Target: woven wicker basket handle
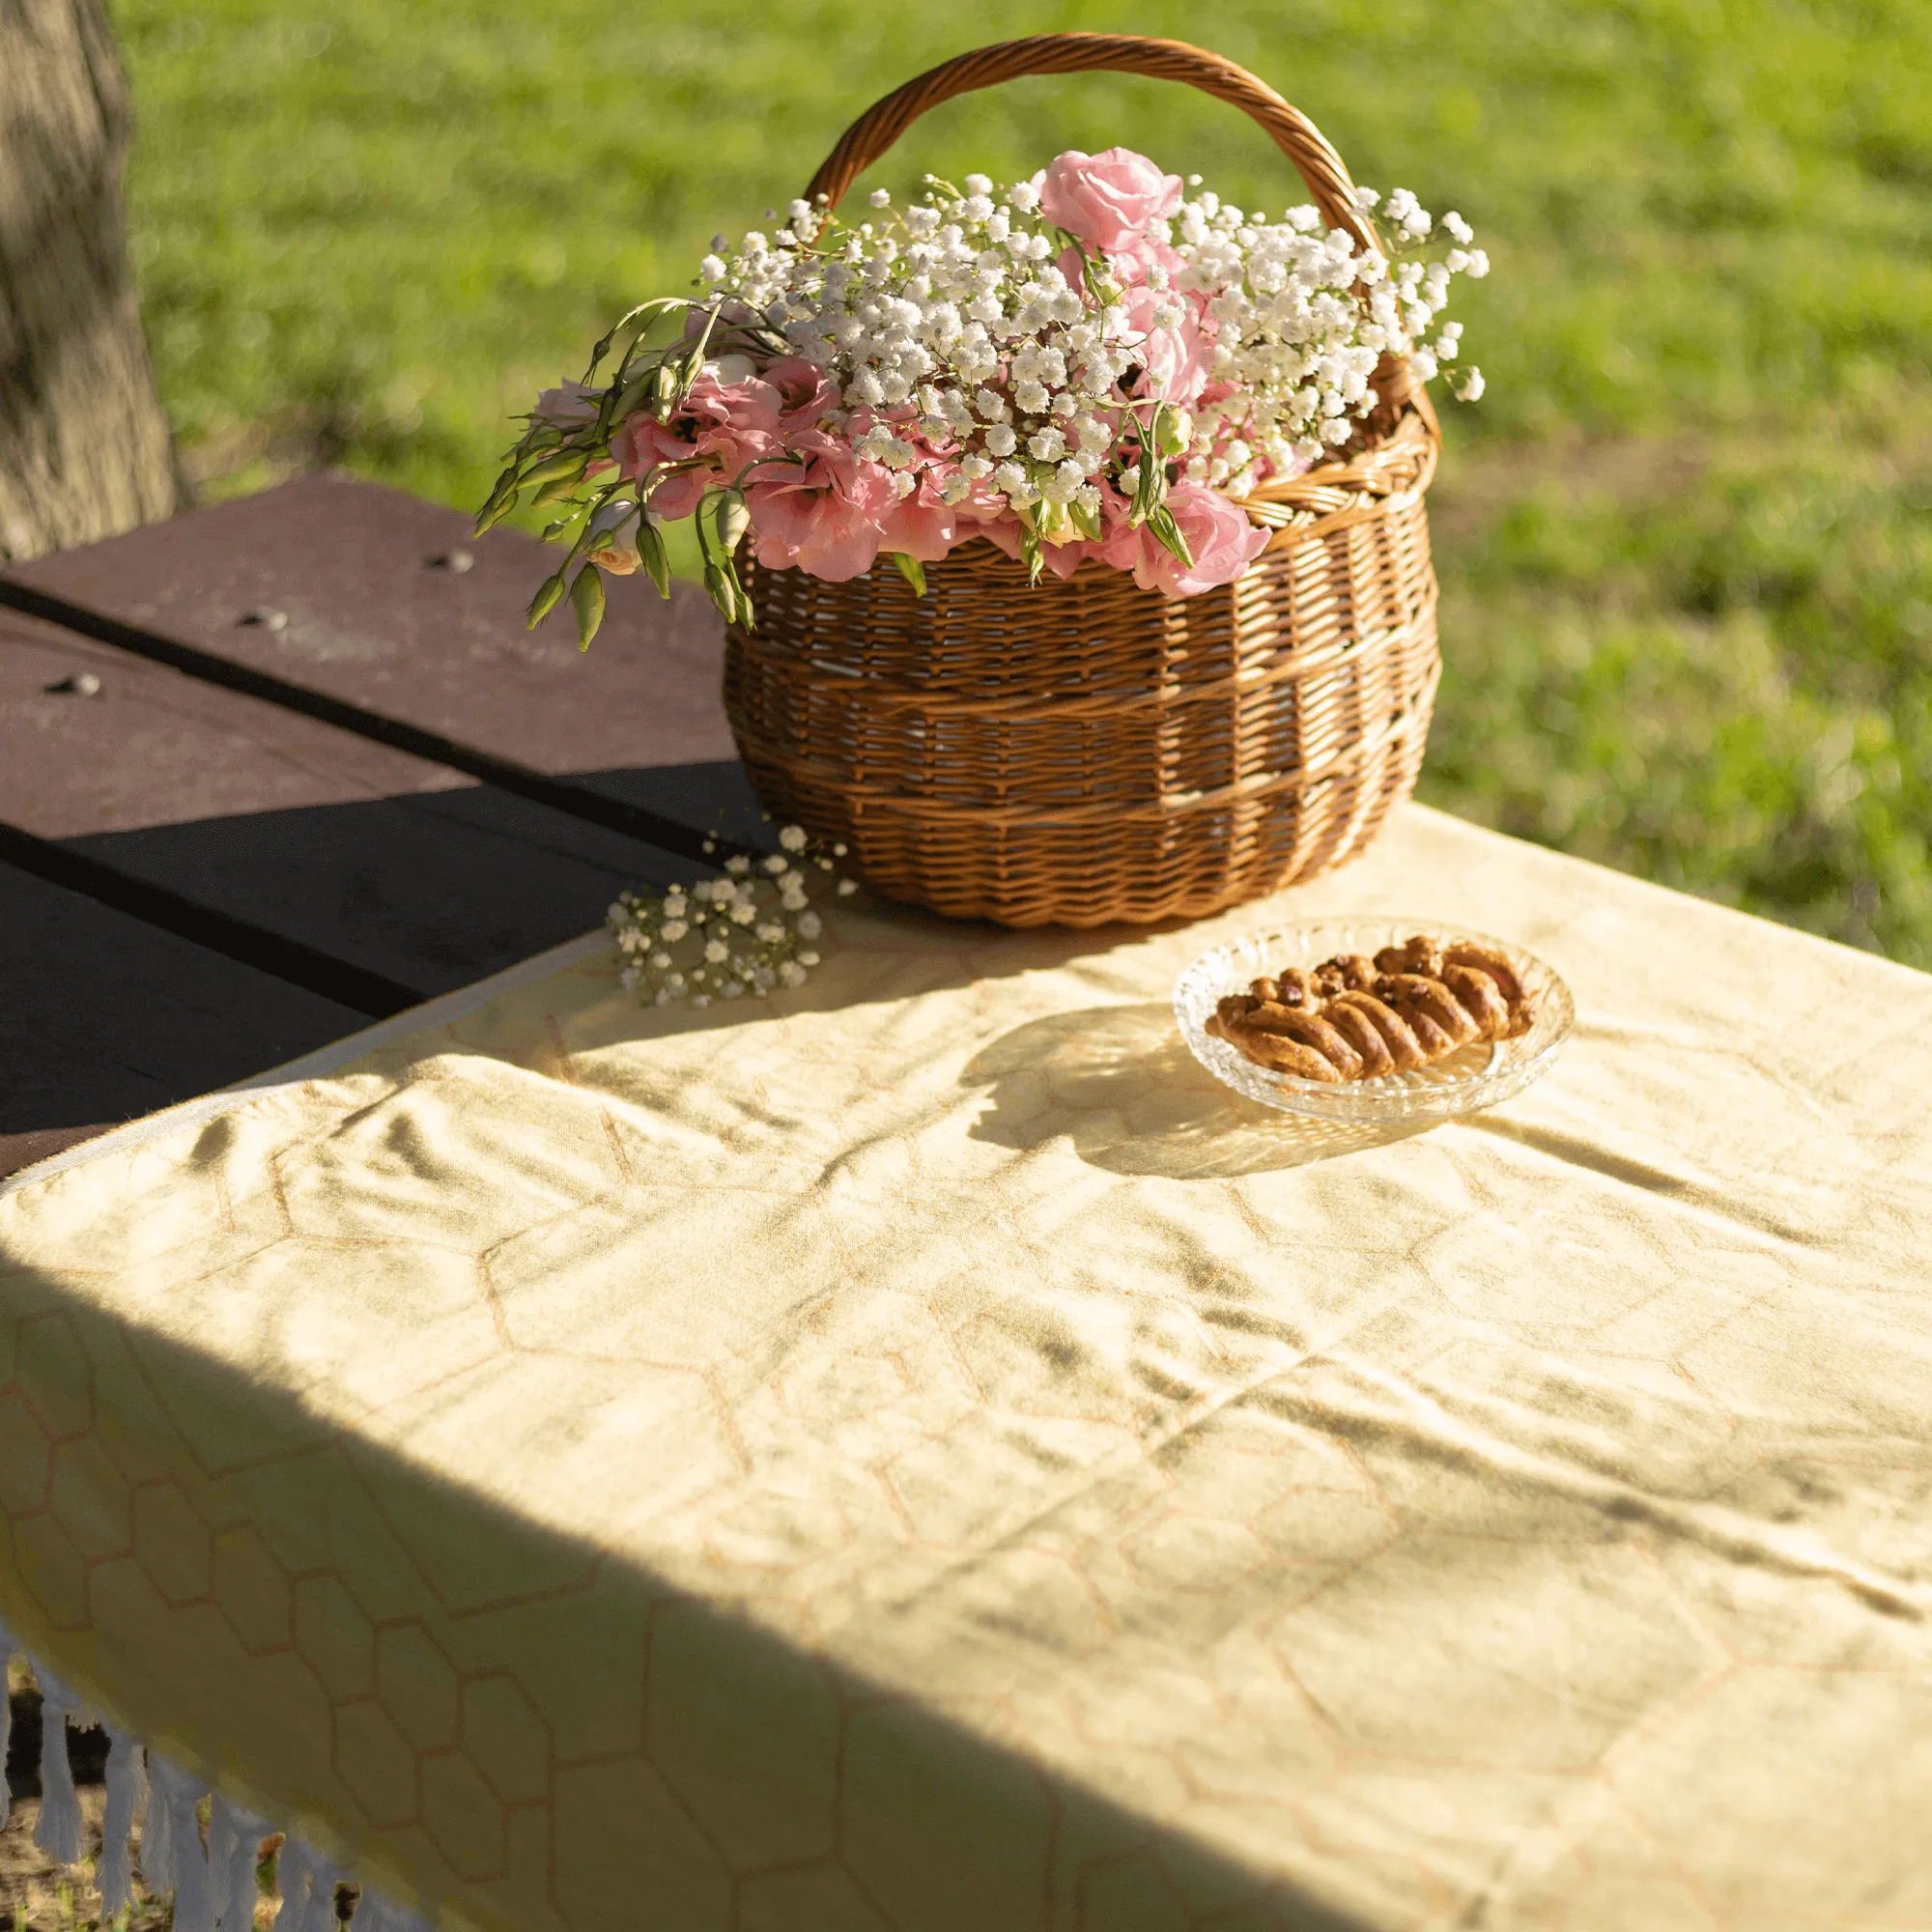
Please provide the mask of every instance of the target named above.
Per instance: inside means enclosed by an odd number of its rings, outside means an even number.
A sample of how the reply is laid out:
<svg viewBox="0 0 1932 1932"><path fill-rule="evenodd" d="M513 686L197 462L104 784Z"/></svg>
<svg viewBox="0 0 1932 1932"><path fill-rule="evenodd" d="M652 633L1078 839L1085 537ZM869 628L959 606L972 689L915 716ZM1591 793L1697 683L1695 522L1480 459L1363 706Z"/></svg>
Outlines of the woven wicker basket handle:
<svg viewBox="0 0 1932 1932"><path fill-rule="evenodd" d="M1328 224L1346 231L1358 246L1382 252L1372 228L1355 204L1353 184L1338 155L1309 120L1264 83L1232 61L1180 42L1119 35L1061 32L990 45L941 64L874 103L849 128L810 184L808 199L823 194L835 208L861 173L889 150L922 113L956 96L1022 76L1092 71L1114 71L1182 82L1240 108L1268 133L1300 175Z"/></svg>

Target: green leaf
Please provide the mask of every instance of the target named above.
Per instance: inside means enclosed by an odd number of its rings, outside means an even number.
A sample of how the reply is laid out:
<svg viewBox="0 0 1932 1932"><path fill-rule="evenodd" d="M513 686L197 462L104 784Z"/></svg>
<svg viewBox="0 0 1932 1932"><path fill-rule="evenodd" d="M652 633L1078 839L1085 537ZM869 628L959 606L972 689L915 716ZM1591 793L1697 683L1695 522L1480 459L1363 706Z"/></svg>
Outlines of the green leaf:
<svg viewBox="0 0 1932 1932"><path fill-rule="evenodd" d="M926 594L926 581L923 565L919 560L904 553L894 553L892 558L901 575L911 586L916 596L923 597Z"/></svg>
<svg viewBox="0 0 1932 1932"><path fill-rule="evenodd" d="M528 608L526 615L526 627L533 629L554 609L564 592L565 584L564 572L560 570L540 585Z"/></svg>
<svg viewBox="0 0 1932 1932"><path fill-rule="evenodd" d="M1100 519L1097 511L1073 502L1066 505L1068 520L1081 535L1091 541L1099 541L1102 533Z"/></svg>
<svg viewBox="0 0 1932 1932"><path fill-rule="evenodd" d="M1027 565L1030 585L1037 584L1044 566L1042 538L1037 526L1029 526L1025 528L1022 538L1022 558Z"/></svg>
<svg viewBox="0 0 1932 1932"><path fill-rule="evenodd" d="M1165 465L1147 445L1150 437L1144 443L1139 467L1141 471L1130 511L1129 522L1134 525L1143 525L1164 502L1168 486Z"/></svg>
<svg viewBox="0 0 1932 1932"><path fill-rule="evenodd" d="M1162 505L1149 515L1145 526L1166 549L1185 566L1191 567L1194 560L1186 541L1170 509Z"/></svg>
<svg viewBox="0 0 1932 1932"><path fill-rule="evenodd" d="M577 620L580 650L586 649L601 625L606 611L606 595L600 571L593 564L581 568L571 586L571 597Z"/></svg>

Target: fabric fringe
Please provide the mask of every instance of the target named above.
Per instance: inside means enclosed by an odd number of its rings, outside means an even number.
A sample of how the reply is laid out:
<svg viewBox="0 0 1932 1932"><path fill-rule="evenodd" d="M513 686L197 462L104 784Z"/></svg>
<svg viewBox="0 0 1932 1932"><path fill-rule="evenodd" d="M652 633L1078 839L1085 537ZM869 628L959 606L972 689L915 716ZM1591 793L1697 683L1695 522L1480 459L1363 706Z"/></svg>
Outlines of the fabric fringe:
<svg viewBox="0 0 1932 1932"><path fill-rule="evenodd" d="M17 1647L10 1630L0 1622L0 1829L4 1829L11 1816L11 1795L4 1774L11 1744L11 1696L5 1682L12 1659L16 1653Z"/></svg>
<svg viewBox="0 0 1932 1932"><path fill-rule="evenodd" d="M50 1859L63 1865L77 1862L82 1856L83 1836L77 1795L72 1779L67 1741L68 1719L79 1708L80 1699L66 1685L37 1664L35 1670L41 1692L43 1728L40 1764L42 1791L41 1811L33 1841Z"/></svg>
<svg viewBox="0 0 1932 1932"><path fill-rule="evenodd" d="M292 1836L286 1839L277 1864L281 1903L274 1923L274 1932L331 1932L335 1922L335 1890L348 1874L305 1843Z"/></svg>
<svg viewBox="0 0 1932 1932"><path fill-rule="evenodd" d="M106 1921L132 1904L132 1829L145 1781L149 1797L140 1856L141 1874L152 1892L173 1894L173 1932L251 1932L257 1892L256 1874L263 1841L278 1828L152 1751L129 1735L107 1723L106 1803L98 1876ZM29 1657L42 1695L41 1812L34 1841L50 1860L66 1865L80 1862L86 1843L69 1755L67 1730L84 1701L50 1671ZM277 1865L281 1897L273 1932L334 1932L336 1889L355 1875L292 1834L286 1835ZM433 1932L433 1922L363 1884L350 1932ZM0 1676L20 1649L9 1629L0 1623ZM11 1736L11 1712L0 1696L0 1767ZM205 1852L196 1806L210 1797L209 1846ZM0 1828L11 1814L4 1776L0 1776Z"/></svg>
<svg viewBox="0 0 1932 1932"><path fill-rule="evenodd" d="M131 1827L146 1784L142 1748L133 1739L111 1725L106 1727L110 1743L105 1774L106 1799L103 1823L103 1842L98 1876L104 1918L111 1919L132 1906Z"/></svg>
<svg viewBox="0 0 1932 1932"><path fill-rule="evenodd" d="M252 1924L258 1889L257 1875L262 1844L271 1829L267 1820L216 1793L212 1800L209 1837L209 1859L218 1932L245 1932Z"/></svg>
<svg viewBox="0 0 1932 1932"><path fill-rule="evenodd" d="M142 1868L151 1889L172 1891L174 1896L173 1932L215 1932L213 1896L196 1811L200 1800L209 1795L209 1785L151 1752L148 1765L151 1795L148 1832L153 1833L158 1813L161 1839L151 1858L146 1835L143 1842Z"/></svg>

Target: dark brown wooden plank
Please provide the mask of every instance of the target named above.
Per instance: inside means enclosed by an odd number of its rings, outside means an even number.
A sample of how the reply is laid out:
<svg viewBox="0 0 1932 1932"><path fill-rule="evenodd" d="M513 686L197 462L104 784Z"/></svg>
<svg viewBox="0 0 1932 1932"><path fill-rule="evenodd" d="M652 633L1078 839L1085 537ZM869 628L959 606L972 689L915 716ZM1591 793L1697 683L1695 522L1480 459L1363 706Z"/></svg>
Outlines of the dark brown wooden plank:
<svg viewBox="0 0 1932 1932"><path fill-rule="evenodd" d="M43 1158L95 1130L259 1072L359 1028L367 1017L0 862L0 1174Z"/></svg>
<svg viewBox="0 0 1932 1932"><path fill-rule="evenodd" d="M595 924L619 889L696 873L697 866L619 834L305 717L9 611L0 611L0 824L42 843L0 842L14 863L340 1000L384 1011L477 979ZM331 960L360 979L328 977Z"/></svg>
<svg viewBox="0 0 1932 1932"><path fill-rule="evenodd" d="M99 1122L83 1126L43 1130L16 1134L0 1133L0 1179L4 1179L23 1169L47 1159L108 1130L110 1123Z"/></svg>
<svg viewBox="0 0 1932 1932"><path fill-rule="evenodd" d="M36 607L71 623L90 616L122 629L105 634L128 648L172 645L250 673L289 703L306 695L337 707L319 714L351 728L405 727L387 739L515 788L517 771L562 788L593 816L599 804L646 810L698 834L716 826L755 837L758 817L736 762L720 697L722 628L709 603L691 585L677 584L668 605L640 579L613 582L606 626L587 654L577 651L566 613L528 633L522 613L554 558L526 534L501 528L476 540L463 516L344 475L314 476L82 550L14 567L0 592L57 601ZM696 848L659 828L643 827L680 850Z"/></svg>

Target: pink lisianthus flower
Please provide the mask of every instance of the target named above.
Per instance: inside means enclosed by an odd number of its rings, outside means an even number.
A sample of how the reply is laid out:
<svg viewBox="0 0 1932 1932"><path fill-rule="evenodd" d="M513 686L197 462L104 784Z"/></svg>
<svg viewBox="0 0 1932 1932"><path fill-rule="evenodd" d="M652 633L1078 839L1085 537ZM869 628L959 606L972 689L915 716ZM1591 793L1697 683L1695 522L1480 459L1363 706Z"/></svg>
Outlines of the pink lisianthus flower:
<svg viewBox="0 0 1932 1932"><path fill-rule="evenodd" d="M1070 578L1082 563L1102 554L1102 547L1089 540L1076 538L1065 543L1046 542L1040 552L1042 566L1062 579ZM1022 560L1025 530L1017 518L1008 514L984 525L972 534L982 535L1015 560Z"/></svg>
<svg viewBox="0 0 1932 1932"><path fill-rule="evenodd" d="M1128 333L1122 346L1140 360L1142 372L1135 385L1135 394L1167 401L1180 408L1193 408L1207 384L1213 350L1214 327L1200 298L1140 286L1129 291L1124 303ZM1177 307L1181 311L1180 321L1175 326L1155 327L1156 313Z"/></svg>
<svg viewBox="0 0 1932 1932"><path fill-rule="evenodd" d="M823 415L840 405L841 392L822 368L802 358L785 356L763 370L763 381L779 391L781 411L778 422L780 433L787 436L797 429L815 429Z"/></svg>
<svg viewBox="0 0 1932 1932"><path fill-rule="evenodd" d="M561 428L590 421L597 416L603 392L575 381L565 380L556 387L541 391L532 412L535 417Z"/></svg>
<svg viewBox="0 0 1932 1932"><path fill-rule="evenodd" d="M929 471L922 471L913 492L898 499L886 514L881 528L881 549L889 553L900 553L922 563L940 561L962 540L957 511L942 501L937 485ZM969 525L965 539L978 532Z"/></svg>
<svg viewBox="0 0 1932 1932"><path fill-rule="evenodd" d="M1062 154L1048 166L1040 183L1040 212L1045 219L1092 245L1110 252L1124 247L1143 236L1150 221L1175 214L1184 194L1181 177L1164 174L1152 161L1125 148L1117 147L1095 156L1073 150Z"/></svg>
<svg viewBox="0 0 1932 1932"><path fill-rule="evenodd" d="M1138 586L1173 597L1186 597L1236 581L1269 541L1269 530L1253 525L1237 504L1204 485L1184 481L1171 487L1166 501L1192 555L1192 564L1183 564L1144 526L1134 528L1123 522L1107 536L1101 550L1106 561L1118 568L1131 569Z"/></svg>
<svg viewBox="0 0 1932 1932"><path fill-rule="evenodd" d="M705 490L738 481L748 466L777 448L781 397L780 390L757 377L723 384L712 375L701 373L678 410L663 424L641 412L630 417L611 443L622 474L641 480L657 466L696 460L698 467L663 478L650 497L651 514L662 520L678 520L693 513Z"/></svg>
<svg viewBox="0 0 1932 1932"><path fill-rule="evenodd" d="M1041 564L1062 579L1070 578L1085 561L1106 561L1107 540L1120 528L1124 528L1130 506L1128 500L1103 480L1097 480L1102 536L1099 542L1070 534L1063 541L1048 540L1041 548ZM1024 526L1009 511L995 509L995 520L980 532L1018 561L1023 555Z"/></svg>
<svg viewBox="0 0 1932 1932"><path fill-rule="evenodd" d="M802 460L791 464L771 463L746 491L757 561L767 569L797 567L827 582L844 582L865 574L881 550L887 518L898 507L892 475L883 466L856 457L848 445L823 432L808 428L790 438L787 451Z"/></svg>

